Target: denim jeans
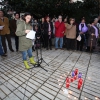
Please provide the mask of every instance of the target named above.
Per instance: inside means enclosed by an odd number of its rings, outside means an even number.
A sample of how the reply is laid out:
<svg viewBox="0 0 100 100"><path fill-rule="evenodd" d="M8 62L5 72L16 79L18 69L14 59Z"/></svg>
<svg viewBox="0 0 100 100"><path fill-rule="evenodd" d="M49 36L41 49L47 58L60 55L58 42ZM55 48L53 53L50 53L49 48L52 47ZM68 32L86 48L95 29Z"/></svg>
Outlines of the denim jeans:
<svg viewBox="0 0 100 100"><path fill-rule="evenodd" d="M26 51L22 51L22 57L24 61L27 60L27 53L30 59L32 56L32 48L31 48Z"/></svg>
<svg viewBox="0 0 100 100"><path fill-rule="evenodd" d="M2 48L1 37L0 35L0 55L3 55L4 53Z"/></svg>
<svg viewBox="0 0 100 100"><path fill-rule="evenodd" d="M59 48L58 46L58 42L60 39L60 48L62 48L63 44L63 36L62 38L56 37L55 40L55 48Z"/></svg>

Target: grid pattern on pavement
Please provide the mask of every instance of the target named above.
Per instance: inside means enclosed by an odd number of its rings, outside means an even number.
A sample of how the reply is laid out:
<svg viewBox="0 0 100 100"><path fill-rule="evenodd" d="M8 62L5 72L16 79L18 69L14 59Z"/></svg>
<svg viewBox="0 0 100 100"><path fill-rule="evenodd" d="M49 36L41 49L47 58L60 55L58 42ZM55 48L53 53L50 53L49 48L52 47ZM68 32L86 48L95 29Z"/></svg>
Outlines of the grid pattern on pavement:
<svg viewBox="0 0 100 100"><path fill-rule="evenodd" d="M23 100L23 96L24 98L24 100L100 100L100 77L99 79L100 73L100 55L98 54L92 54L83 52L69 51L63 50L59 50L55 51L54 49L50 51L47 51L43 50L43 57L45 61L50 65L48 66L43 62L41 65L49 72L47 72L40 68L34 68L30 70L26 70L23 63L22 58L20 53L9 53L9 54L8 58L3 59L2 57L0 60L0 99L3 100ZM79 91L77 88L77 84L78 82L76 81L70 84L70 88L68 90L68 94L65 94L63 90L64 90L66 86L65 84L65 80L68 75L76 68L78 68L81 73L82 71L82 77L84 81L83 86ZM34 51L33 55L36 55ZM29 65L32 67L33 67L31 64Z"/></svg>

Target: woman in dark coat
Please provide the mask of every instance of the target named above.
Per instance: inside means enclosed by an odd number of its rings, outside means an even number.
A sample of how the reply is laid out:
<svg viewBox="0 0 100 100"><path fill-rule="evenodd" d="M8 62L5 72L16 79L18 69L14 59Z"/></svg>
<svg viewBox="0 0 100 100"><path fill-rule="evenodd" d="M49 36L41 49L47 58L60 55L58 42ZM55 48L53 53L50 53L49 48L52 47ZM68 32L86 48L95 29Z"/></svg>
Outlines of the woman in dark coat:
<svg viewBox="0 0 100 100"><path fill-rule="evenodd" d="M90 25L88 31L89 36L88 41L88 51L93 51L94 48L95 50L97 40L99 33L99 31L96 25L95 20L92 20L90 23Z"/></svg>
<svg viewBox="0 0 100 100"><path fill-rule="evenodd" d="M78 36L80 33L81 39L81 41L77 41L77 50L83 51L83 50L84 42L87 47L86 43L87 35L86 37L87 33L88 32L82 32L82 30L84 27L88 27L87 26L85 22L85 18L82 18L81 21L80 25L79 23L79 34L76 35Z"/></svg>
<svg viewBox="0 0 100 100"><path fill-rule="evenodd" d="M44 36L46 48L48 51L48 45L50 49L51 51L52 49L52 40L51 40L53 32L53 25L51 21L50 23L50 19L48 15L45 19L47 20L44 22Z"/></svg>

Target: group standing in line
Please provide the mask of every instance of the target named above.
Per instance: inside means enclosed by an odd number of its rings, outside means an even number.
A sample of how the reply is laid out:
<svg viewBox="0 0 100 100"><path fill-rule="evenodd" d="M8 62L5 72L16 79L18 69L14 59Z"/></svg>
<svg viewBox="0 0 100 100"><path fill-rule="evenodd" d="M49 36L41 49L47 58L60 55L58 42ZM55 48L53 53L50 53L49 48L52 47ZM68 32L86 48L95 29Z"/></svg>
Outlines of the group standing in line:
<svg viewBox="0 0 100 100"><path fill-rule="evenodd" d="M99 18L92 19L89 24L86 24L86 19L83 17L80 22L79 25L75 22L75 18L69 18L69 21L66 17L63 22L63 18L60 14L57 19L54 18L51 20L50 16L43 17L39 22L35 19L32 17L30 13L26 13L22 16L20 17L19 13L15 13L14 15L14 19L10 20L10 23L7 17L4 17L4 15L3 11L0 11L0 26L4 26L2 27L4 28L0 29L0 55L3 56L7 56L7 49L6 40L7 38L8 46L11 52L15 52L14 51L12 47L10 32L11 34L12 32L15 39L15 43L16 51L21 51L24 64L27 69L30 69L30 67L27 60L27 54L28 54L30 61L31 64L36 64L36 63L32 54L32 49L34 49L33 40L28 39L27 40L26 35L32 30L36 31L36 37L40 40L43 47L47 49L45 50L52 50L53 41L51 40L55 38L55 44L54 42L55 48L55 50L61 49L62 51L65 47L68 50L78 50L83 51L84 46L87 52L88 51L92 51L95 49L99 35L99 31L100 27Z"/></svg>

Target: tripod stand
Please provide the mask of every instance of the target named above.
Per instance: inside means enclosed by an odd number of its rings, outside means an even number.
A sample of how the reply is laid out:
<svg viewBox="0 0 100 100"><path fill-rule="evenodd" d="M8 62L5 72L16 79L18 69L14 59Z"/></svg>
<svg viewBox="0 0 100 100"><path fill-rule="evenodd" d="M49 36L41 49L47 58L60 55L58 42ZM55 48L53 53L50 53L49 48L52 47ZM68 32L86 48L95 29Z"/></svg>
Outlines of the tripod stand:
<svg viewBox="0 0 100 100"><path fill-rule="evenodd" d="M37 44L37 42L36 42L36 44L35 44L35 49L36 49L37 63L36 65L35 64L33 68L37 68L38 67L42 68L43 70L45 70L47 73L48 71L42 67L41 65L43 61L45 63L49 66L50 65L45 62L45 60L43 59L43 57L42 57L42 46L41 46L41 43ZM39 52L38 51L40 49L40 58L39 58ZM36 40L37 41L37 40Z"/></svg>

